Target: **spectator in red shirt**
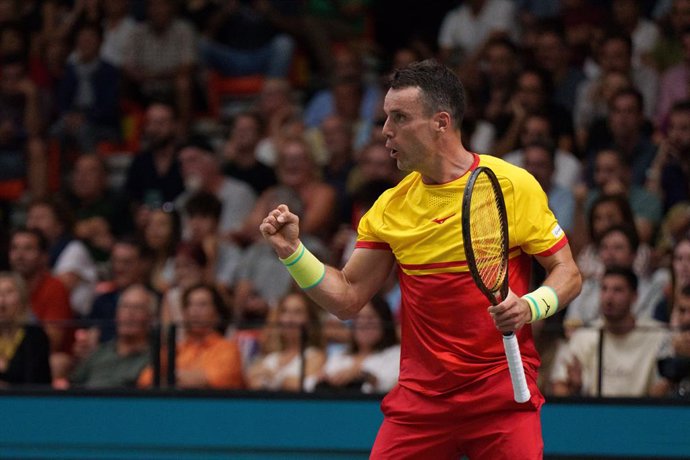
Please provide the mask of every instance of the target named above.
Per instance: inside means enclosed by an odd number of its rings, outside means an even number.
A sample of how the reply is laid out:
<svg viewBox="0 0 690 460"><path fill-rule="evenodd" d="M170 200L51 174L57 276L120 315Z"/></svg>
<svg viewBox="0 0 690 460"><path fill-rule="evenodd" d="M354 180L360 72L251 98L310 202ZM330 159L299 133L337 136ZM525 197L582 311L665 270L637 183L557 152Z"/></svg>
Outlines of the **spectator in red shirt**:
<svg viewBox="0 0 690 460"><path fill-rule="evenodd" d="M44 235L37 230L22 228L13 231L10 239L9 254L9 261L11 269L22 277L26 283L28 288L32 315L41 322L50 342L50 364L54 384L65 378L71 367L72 359L70 353L74 338L73 327L68 323L73 317L69 301L69 293L61 280L51 274L48 264L48 244Z"/></svg>

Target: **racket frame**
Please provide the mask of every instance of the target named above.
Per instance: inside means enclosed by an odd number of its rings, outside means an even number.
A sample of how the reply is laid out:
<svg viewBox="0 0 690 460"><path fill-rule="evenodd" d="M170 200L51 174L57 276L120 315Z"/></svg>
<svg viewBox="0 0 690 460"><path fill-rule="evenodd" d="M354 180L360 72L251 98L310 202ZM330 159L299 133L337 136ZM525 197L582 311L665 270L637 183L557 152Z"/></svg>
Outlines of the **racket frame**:
<svg viewBox="0 0 690 460"><path fill-rule="evenodd" d="M492 305L496 305L508 295L508 277L509 243L507 213L503 193L495 173L489 168L480 166L471 172L463 194L462 209L462 225L463 241L468 268L475 283ZM502 233L501 250L503 261L503 279L497 289L493 291L486 286L479 273L472 244L471 220L471 207L475 184L482 174L486 174L496 197L496 204L498 208L500 222L504 229ZM527 385L518 341L514 331L503 332L503 342L514 394L514 400L519 403L527 402L531 397L530 391ZM500 301L497 296L497 292L500 296Z"/></svg>

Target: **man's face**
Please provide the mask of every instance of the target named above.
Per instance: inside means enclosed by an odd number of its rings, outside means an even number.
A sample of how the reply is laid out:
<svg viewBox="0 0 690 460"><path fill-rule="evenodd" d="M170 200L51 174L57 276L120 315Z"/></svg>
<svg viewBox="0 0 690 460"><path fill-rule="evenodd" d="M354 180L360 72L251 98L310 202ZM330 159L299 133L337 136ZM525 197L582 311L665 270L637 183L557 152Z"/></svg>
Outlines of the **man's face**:
<svg viewBox="0 0 690 460"><path fill-rule="evenodd" d="M258 123L253 117L244 115L246 116L238 116L233 126L230 139L236 146L238 152L243 153L245 152L254 154L254 150L260 140L260 131Z"/></svg>
<svg viewBox="0 0 690 460"><path fill-rule="evenodd" d="M280 183L289 187L297 187L309 181L313 175L314 165L313 161L310 156L310 153L305 145L299 142L294 142L290 141L285 143L278 152L276 170Z"/></svg>
<svg viewBox="0 0 690 460"><path fill-rule="evenodd" d="M670 17L672 25L676 31L680 31L684 29L690 25L690 0L674 0Z"/></svg>
<svg viewBox="0 0 690 460"><path fill-rule="evenodd" d="M512 50L501 44L495 44L490 46L486 52L487 73L489 77L500 82L506 81L513 76L517 68L517 62Z"/></svg>
<svg viewBox="0 0 690 460"><path fill-rule="evenodd" d="M629 48L626 42L617 39L615 40L612 39L605 42L601 47L600 54L601 68L606 72L617 71L626 73L630 70L631 62L631 57Z"/></svg>
<svg viewBox="0 0 690 460"><path fill-rule="evenodd" d="M111 252L111 263L113 280L119 289L123 289L137 282L141 282L143 276L142 263L138 248L130 244L122 243L116 243Z"/></svg>
<svg viewBox="0 0 690 460"><path fill-rule="evenodd" d="M622 232L616 231L612 231L602 238L599 249L599 255L605 267L620 266L631 268L634 261L635 253L632 249L628 240Z"/></svg>
<svg viewBox="0 0 690 460"><path fill-rule="evenodd" d="M527 72L520 76L517 83L516 95L516 99L525 110L529 111L536 111L543 105L545 98L545 90L543 86L543 82L537 74L531 72Z"/></svg>
<svg viewBox="0 0 690 460"><path fill-rule="evenodd" d="M104 192L107 186L107 182L106 173L101 162L94 155L82 155L75 163L72 178L72 190L75 195L82 199L89 199L101 196Z"/></svg>
<svg viewBox="0 0 690 460"><path fill-rule="evenodd" d="M9 254L9 261L11 269L26 278L32 276L39 271L45 268L47 263L47 256L41 252L38 240L36 236L30 233L16 233L13 237L10 243Z"/></svg>
<svg viewBox="0 0 690 460"><path fill-rule="evenodd" d="M331 156L342 157L349 157L352 150L352 136L347 123L339 117L328 117L323 121L320 129L324 140L325 145Z"/></svg>
<svg viewBox="0 0 690 460"><path fill-rule="evenodd" d="M669 117L668 136L668 140L672 147L680 153L683 154L690 154L690 111L685 110L681 111L672 112Z"/></svg>
<svg viewBox="0 0 690 460"><path fill-rule="evenodd" d="M639 105L637 100L634 96L627 94L616 96L611 105L611 112L609 118L610 128L614 136L627 136L634 132L638 132L643 121L643 116L642 109Z"/></svg>
<svg viewBox="0 0 690 460"><path fill-rule="evenodd" d="M686 330L690 330L690 296L680 294L676 297L676 301L674 306L675 314L675 319L678 323L678 326L682 329Z"/></svg>
<svg viewBox="0 0 690 460"><path fill-rule="evenodd" d="M118 336L130 338L139 338L143 339L147 337L152 315L150 308L151 299L144 289L135 285L123 292L119 300L116 312L116 319Z"/></svg>
<svg viewBox="0 0 690 460"><path fill-rule="evenodd" d="M629 315L633 304L636 299L637 294L628 284L623 276L617 274L605 275L602 280L600 296L600 308L602 316L609 321L620 321Z"/></svg>
<svg viewBox="0 0 690 460"><path fill-rule="evenodd" d="M202 189L204 185L212 175L215 164L214 160L210 154L196 147L191 146L182 149L179 153L179 158L182 176L184 180L186 190L195 191Z"/></svg>
<svg viewBox="0 0 690 460"><path fill-rule="evenodd" d="M59 222L50 206L43 204L37 204L29 208L27 213L26 226L31 229L36 229L42 232L47 237L49 241L53 241L59 237L64 230Z"/></svg>
<svg viewBox="0 0 690 460"><path fill-rule="evenodd" d="M620 164L619 158L615 152L603 151L598 154L595 161L594 182L597 187L602 188L609 182L614 180L619 181L623 180L623 165Z"/></svg>
<svg viewBox="0 0 690 460"><path fill-rule="evenodd" d="M25 77L26 73L23 65L16 63L4 65L0 77L0 92L9 96L15 96L21 94L20 83Z"/></svg>
<svg viewBox="0 0 690 460"><path fill-rule="evenodd" d="M684 239L679 242L674 249L672 263L672 267L676 283L680 286L690 285L690 240Z"/></svg>
<svg viewBox="0 0 690 460"><path fill-rule="evenodd" d="M554 166L553 161L548 151L542 147L537 145L524 148L524 168L535 177L544 190L547 192L551 182L551 178L554 172Z"/></svg>
<svg viewBox="0 0 690 460"><path fill-rule="evenodd" d="M148 16L150 21L154 28L161 30L165 29L171 22L174 16L173 7L170 0L149 0L148 5Z"/></svg>
<svg viewBox="0 0 690 460"><path fill-rule="evenodd" d="M550 32L546 32L539 35L536 44L536 60L540 66L550 72L560 69L563 65L567 65L568 59L567 49L556 34Z"/></svg>
<svg viewBox="0 0 690 460"><path fill-rule="evenodd" d="M434 128L434 118L437 114L429 116L426 105L422 100L419 88L408 87L400 89L389 89L384 101L384 110L387 116L382 132L386 140L386 147L391 150L391 156L396 159L399 169L403 171L418 171L423 172L425 164L430 161L434 149L434 139L436 135Z"/></svg>
<svg viewBox="0 0 690 460"><path fill-rule="evenodd" d="M531 116L526 119L521 132L521 144L526 145L541 140L545 140L551 138L551 132L549 122L545 119L539 116Z"/></svg>
<svg viewBox="0 0 690 460"><path fill-rule="evenodd" d="M216 234L218 229L218 222L213 216L195 215L189 215L187 221L187 223L190 235L189 236L190 241L200 243L206 238Z"/></svg>
<svg viewBox="0 0 690 460"><path fill-rule="evenodd" d="M101 38L94 30L86 28L80 31L77 37L76 47L76 51L82 61L86 62L90 62L98 57L101 45Z"/></svg>
<svg viewBox="0 0 690 460"><path fill-rule="evenodd" d="M165 146L174 139L175 127L174 113L172 112L171 108L161 104L155 104L148 108L145 118L144 137L150 148L155 149Z"/></svg>

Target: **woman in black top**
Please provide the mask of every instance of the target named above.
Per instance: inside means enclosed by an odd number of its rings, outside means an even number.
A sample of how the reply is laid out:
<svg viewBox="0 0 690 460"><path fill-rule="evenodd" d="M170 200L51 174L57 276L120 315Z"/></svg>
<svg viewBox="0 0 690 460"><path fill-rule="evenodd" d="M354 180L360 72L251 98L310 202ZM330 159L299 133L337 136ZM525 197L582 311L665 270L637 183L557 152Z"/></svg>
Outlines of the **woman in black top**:
<svg viewBox="0 0 690 460"><path fill-rule="evenodd" d="M39 325L26 325L28 309L28 293L24 282L18 275L7 272L0 272L0 387L7 387L26 384L51 384L51 375L49 363L49 344L47 336Z"/></svg>

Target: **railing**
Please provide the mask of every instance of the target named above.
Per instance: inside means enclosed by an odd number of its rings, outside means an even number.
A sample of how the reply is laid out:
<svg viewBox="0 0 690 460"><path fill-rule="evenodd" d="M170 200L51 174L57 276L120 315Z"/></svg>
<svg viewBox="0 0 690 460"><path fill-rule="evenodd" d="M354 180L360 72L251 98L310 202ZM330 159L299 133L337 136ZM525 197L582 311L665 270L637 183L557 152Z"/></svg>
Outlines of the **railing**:
<svg viewBox="0 0 690 460"><path fill-rule="evenodd" d="M157 323L151 326L149 340L151 352L151 367L153 371L153 388L176 388L177 376L176 362L177 340L180 330L183 330L183 325L178 324L162 325ZM607 339L607 335L603 329L591 329L597 331L598 336L597 353L599 365L596 372L595 390L594 397L604 397L605 379L603 370L606 366L604 351ZM61 328L71 334L77 329L108 327L114 326L114 322L75 321L51 322L44 323L45 327ZM682 377L690 377L690 361L680 361L672 362L666 361L659 363L659 368L663 373L665 369L672 369L667 373L674 373L669 377L676 380ZM305 391L306 364L305 353L307 346L307 333L306 329L300 329L300 341L301 367L299 373L300 386L301 392ZM281 327L277 325L260 325L246 325L244 329L239 330L240 333L259 328L266 330L272 327ZM645 330L651 333L658 333L661 328L653 327L644 327L637 330ZM27 387L36 387L36 385L23 385ZM14 387L16 389L21 389L22 385ZM167 365L163 366L162 357ZM245 370L249 363L244 363ZM678 396L689 396L683 393ZM689 375L682 374L683 370Z"/></svg>

